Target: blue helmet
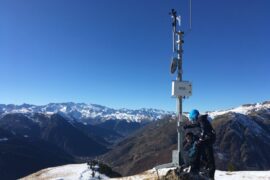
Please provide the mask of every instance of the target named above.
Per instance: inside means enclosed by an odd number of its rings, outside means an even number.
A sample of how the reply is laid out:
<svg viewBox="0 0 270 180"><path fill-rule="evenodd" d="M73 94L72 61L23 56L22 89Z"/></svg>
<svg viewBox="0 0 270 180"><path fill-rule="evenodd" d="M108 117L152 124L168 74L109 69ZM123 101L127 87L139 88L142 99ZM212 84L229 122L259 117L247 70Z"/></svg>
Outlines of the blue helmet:
<svg viewBox="0 0 270 180"><path fill-rule="evenodd" d="M194 109L190 111L189 115L189 119L190 121L194 121L197 120L197 119L200 114L198 110Z"/></svg>

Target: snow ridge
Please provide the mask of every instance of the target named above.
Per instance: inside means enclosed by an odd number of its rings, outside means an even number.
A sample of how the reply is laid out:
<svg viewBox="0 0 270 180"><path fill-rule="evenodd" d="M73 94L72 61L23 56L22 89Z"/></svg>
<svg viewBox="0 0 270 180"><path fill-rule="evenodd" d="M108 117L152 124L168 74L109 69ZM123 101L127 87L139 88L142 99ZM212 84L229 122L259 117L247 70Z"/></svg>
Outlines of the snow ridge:
<svg viewBox="0 0 270 180"><path fill-rule="evenodd" d="M224 110L218 111L207 112L208 116L212 118L213 119L217 116L232 112L235 113L246 115L248 115L252 113L252 112L265 111L269 113L270 113L270 101L265 101L267 102L252 104L248 104L244 105L234 108L228 110Z"/></svg>

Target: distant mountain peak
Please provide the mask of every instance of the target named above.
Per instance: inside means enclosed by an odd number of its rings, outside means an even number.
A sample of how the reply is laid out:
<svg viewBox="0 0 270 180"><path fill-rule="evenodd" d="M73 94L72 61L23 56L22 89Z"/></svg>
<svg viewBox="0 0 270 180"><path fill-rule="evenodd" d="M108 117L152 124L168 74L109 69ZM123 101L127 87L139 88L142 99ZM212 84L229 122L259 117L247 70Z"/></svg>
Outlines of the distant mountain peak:
<svg viewBox="0 0 270 180"><path fill-rule="evenodd" d="M224 110L208 112L207 113L212 119L216 117L217 116L222 115L228 113L235 113L247 115L253 112L256 112L264 110L265 111L269 111L270 113L270 101L266 101L261 103L248 104L244 104L238 107L226 110Z"/></svg>

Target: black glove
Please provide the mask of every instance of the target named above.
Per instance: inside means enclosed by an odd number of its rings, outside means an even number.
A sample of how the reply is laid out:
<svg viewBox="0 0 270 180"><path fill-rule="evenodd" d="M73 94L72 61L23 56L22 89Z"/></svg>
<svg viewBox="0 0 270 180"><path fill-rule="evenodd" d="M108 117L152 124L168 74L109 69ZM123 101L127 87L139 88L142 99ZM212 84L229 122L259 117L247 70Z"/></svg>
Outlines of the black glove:
<svg viewBox="0 0 270 180"><path fill-rule="evenodd" d="M188 125L185 124L183 127L184 130L188 128Z"/></svg>

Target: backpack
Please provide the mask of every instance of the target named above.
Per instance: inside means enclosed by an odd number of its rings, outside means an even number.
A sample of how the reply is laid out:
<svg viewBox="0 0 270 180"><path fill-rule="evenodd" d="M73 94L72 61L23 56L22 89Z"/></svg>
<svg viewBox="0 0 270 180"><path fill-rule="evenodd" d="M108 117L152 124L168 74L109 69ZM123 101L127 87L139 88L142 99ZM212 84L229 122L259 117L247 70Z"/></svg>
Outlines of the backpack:
<svg viewBox="0 0 270 180"><path fill-rule="evenodd" d="M202 126L206 129L203 129L207 132L202 133L205 139L206 140L212 144L214 144L216 140L216 133L212 126L210 122L208 121L207 116L202 116L201 123L204 125Z"/></svg>

